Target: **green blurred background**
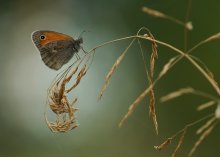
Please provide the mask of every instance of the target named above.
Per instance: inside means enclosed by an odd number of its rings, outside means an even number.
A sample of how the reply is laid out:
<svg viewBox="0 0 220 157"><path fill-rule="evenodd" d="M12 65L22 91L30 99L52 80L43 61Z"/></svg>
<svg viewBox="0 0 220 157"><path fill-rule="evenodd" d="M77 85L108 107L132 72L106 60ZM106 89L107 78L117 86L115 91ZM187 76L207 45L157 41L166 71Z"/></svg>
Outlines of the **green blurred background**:
<svg viewBox="0 0 220 157"><path fill-rule="evenodd" d="M44 120L44 112L47 90L52 80L58 73L46 67L41 60L40 55L31 41L31 33L36 30L52 30L65 33L77 38L83 30L90 31L83 35L84 39L84 49L88 50L106 41L135 34L140 27L144 26L148 27L157 39L170 43L181 49L183 48L183 28L169 21L153 18L143 13L140 7L145 6L157 9L184 21L188 1L164 0L83 0L38 0L34 1L26 0L0 0L0 7L0 125L0 157L70 157L74 156L81 157L159 157L170 156L175 146L176 142L161 152L156 151L152 146L160 144L163 140L182 128L186 124L213 112L215 108L198 113L196 107L207 100L203 98L194 96L185 96L163 104L156 102L159 126L159 136L155 135L154 128L148 114L148 101L141 103L137 109L120 130L116 125L127 111L128 107L145 88L145 79L144 70L137 43L130 50L115 74L102 100L97 103L97 96L104 82L105 76L116 59L129 43L129 40L109 45L98 49L90 69L78 88L74 92L72 97L79 96L77 118L80 126L66 134L53 133L48 129ZM209 93L215 95L214 91L210 85L198 71L187 60L182 60L155 86L156 98L182 87L190 86ZM216 0L209 1L193 1L190 19L193 23L195 29L190 32L188 43L190 47L220 30L220 24L219 11L220 1ZM219 40L200 47L193 53L205 62L215 75L216 80L220 79L219 66L220 51ZM217 157L220 152L219 148L220 140L217 127L199 148L194 156L203 157L209 156ZM189 130L178 156L185 157L198 137L194 132L202 123ZM159 45L159 56L156 67L156 75L163 66L176 53ZM148 53L150 52L150 45L143 42Z"/></svg>

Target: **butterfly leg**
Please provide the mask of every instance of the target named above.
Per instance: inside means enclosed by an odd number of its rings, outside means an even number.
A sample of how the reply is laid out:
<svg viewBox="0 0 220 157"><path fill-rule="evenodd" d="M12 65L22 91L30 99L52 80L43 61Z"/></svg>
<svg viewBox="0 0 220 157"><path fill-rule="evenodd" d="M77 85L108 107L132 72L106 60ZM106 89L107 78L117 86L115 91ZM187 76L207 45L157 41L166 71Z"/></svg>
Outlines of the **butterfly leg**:
<svg viewBox="0 0 220 157"><path fill-rule="evenodd" d="M80 58L80 57L76 52L76 55L75 55L78 61Z"/></svg>
<svg viewBox="0 0 220 157"><path fill-rule="evenodd" d="M83 49L83 47L81 47L82 51L86 54L89 53Z"/></svg>

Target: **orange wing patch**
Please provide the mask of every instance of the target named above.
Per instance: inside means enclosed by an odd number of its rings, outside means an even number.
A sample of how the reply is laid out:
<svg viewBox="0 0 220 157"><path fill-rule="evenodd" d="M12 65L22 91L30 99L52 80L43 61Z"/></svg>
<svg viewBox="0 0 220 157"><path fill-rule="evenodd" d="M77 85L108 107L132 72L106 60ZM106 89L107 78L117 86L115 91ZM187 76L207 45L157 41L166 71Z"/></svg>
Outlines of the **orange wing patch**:
<svg viewBox="0 0 220 157"><path fill-rule="evenodd" d="M40 45L43 46L51 42L55 41L64 40L69 40L67 41L72 40L73 40L73 38L67 35L59 33L51 32L45 32L44 35L45 35L45 39L40 41Z"/></svg>

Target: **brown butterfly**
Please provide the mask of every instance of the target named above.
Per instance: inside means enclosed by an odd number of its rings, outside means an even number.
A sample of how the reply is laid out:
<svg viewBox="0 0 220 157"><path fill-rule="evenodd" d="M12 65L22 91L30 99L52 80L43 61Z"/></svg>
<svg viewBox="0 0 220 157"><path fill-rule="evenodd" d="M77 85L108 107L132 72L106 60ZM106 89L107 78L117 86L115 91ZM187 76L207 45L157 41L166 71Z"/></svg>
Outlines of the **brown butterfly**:
<svg viewBox="0 0 220 157"><path fill-rule="evenodd" d="M39 30L32 33L32 39L35 45L38 49L40 51L41 57L44 63L50 68L56 70L58 70L72 58L74 54L78 55L77 54L79 51L83 42L83 40L80 36L77 40L75 40L70 36L60 33L52 31L43 30Z"/></svg>

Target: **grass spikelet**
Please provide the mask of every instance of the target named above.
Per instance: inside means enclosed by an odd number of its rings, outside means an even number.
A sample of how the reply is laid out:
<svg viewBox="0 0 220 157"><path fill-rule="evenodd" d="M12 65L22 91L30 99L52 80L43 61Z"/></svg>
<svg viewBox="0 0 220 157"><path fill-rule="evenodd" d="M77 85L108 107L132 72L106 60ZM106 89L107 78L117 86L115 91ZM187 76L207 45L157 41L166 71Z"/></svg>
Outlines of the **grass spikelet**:
<svg viewBox="0 0 220 157"><path fill-rule="evenodd" d="M149 109L149 113L153 121L154 126L157 136L158 134L158 125L156 113L155 101L155 97L153 88L151 89L150 90L149 94L150 100ZM149 75L148 78L148 79L151 86L153 85L151 79Z"/></svg>
<svg viewBox="0 0 220 157"><path fill-rule="evenodd" d="M190 53L202 45L212 41L219 40L220 38L220 32L219 32L215 34L200 42L190 49L187 53Z"/></svg>
<svg viewBox="0 0 220 157"><path fill-rule="evenodd" d="M153 39L152 44L152 51L150 59L150 70L151 76L152 78L154 73L155 59L157 59L158 58L157 45L155 41L154 42L155 39L153 35L149 32L150 39L151 37Z"/></svg>
<svg viewBox="0 0 220 157"><path fill-rule="evenodd" d="M160 100L161 102L165 102L178 97L183 95L186 94L192 93L194 90L194 89L190 87L185 87L187 88L183 88L173 92L167 95L162 97Z"/></svg>
<svg viewBox="0 0 220 157"><path fill-rule="evenodd" d="M154 125L155 130L158 136L158 125L156 113L155 102L155 98L153 89L151 89L149 93L150 99L150 103L149 108L150 114L152 118Z"/></svg>
<svg viewBox="0 0 220 157"><path fill-rule="evenodd" d="M125 119L126 121L128 117L132 114L135 109L140 103L149 93L151 89L153 86L152 84L150 87L149 87L140 95L138 97L130 106L127 113L125 115L120 122L118 126L121 127L125 121Z"/></svg>
<svg viewBox="0 0 220 157"><path fill-rule="evenodd" d="M166 63L163 67L163 68L159 74L159 78L160 78L167 73L170 68L175 64L178 59L179 56L177 56L172 58L167 62L169 63Z"/></svg>
<svg viewBox="0 0 220 157"><path fill-rule="evenodd" d="M169 20L177 24L181 25L187 29L187 30L191 30L193 29L192 22L189 21L185 23L173 17L167 15L157 10L147 7L142 7L142 11L145 13L146 13L151 16L158 18L161 18Z"/></svg>
<svg viewBox="0 0 220 157"><path fill-rule="evenodd" d="M155 149L161 151L162 150L167 146L171 144L172 140L172 138L167 138L169 139L166 139L163 143L158 146L154 146Z"/></svg>
<svg viewBox="0 0 220 157"><path fill-rule="evenodd" d="M199 63L200 63L206 72L207 74L210 78L211 79L214 81L212 82L216 82L215 83L218 87L218 82L215 80L214 75L210 69L209 69L205 63L198 58L194 56L190 55L191 59L192 58Z"/></svg>
<svg viewBox="0 0 220 157"><path fill-rule="evenodd" d="M215 112L215 117L218 119L220 119L220 104L218 104Z"/></svg>
<svg viewBox="0 0 220 157"><path fill-rule="evenodd" d="M98 97L99 101L101 99L109 83L112 76L118 67L125 56L127 52L132 45L136 39L133 39L129 45L124 51L118 58L115 63L114 63L112 67L108 73L105 80L105 84L104 84Z"/></svg>
<svg viewBox="0 0 220 157"><path fill-rule="evenodd" d="M204 43L209 42L216 40L219 40L220 38L220 32L218 33L213 35L205 40L204 39Z"/></svg>
<svg viewBox="0 0 220 157"><path fill-rule="evenodd" d="M187 131L187 127L183 132L176 147L173 153L172 152L172 157L176 157L179 150L183 142L185 135Z"/></svg>
<svg viewBox="0 0 220 157"><path fill-rule="evenodd" d="M201 134L201 135L192 148L189 154L189 156L192 156L195 151L196 151L198 147L204 140L213 130L217 123L215 123L211 126Z"/></svg>
<svg viewBox="0 0 220 157"><path fill-rule="evenodd" d="M153 77L154 67L155 60L154 58L158 58L157 50L157 46L155 42L153 40L152 43L152 52L150 62L150 68L151 74L150 76L147 68L145 59L143 51L140 40L138 40L138 42L141 54L142 60L144 65L144 69L146 74L147 79L150 85L152 85L152 82L151 77ZM149 114L153 121L154 127L157 134L158 134L158 126L156 113L155 102L155 97L153 88L152 88L149 93L150 102L149 107ZM138 33L143 29L147 30L149 33L151 37L151 38L155 38L153 36L147 28L143 28L139 30ZM153 59L153 62L152 60Z"/></svg>
<svg viewBox="0 0 220 157"><path fill-rule="evenodd" d="M163 13L159 11L146 7L142 7L142 11L145 13L150 14L148 15L160 18L166 18L166 15Z"/></svg>
<svg viewBox="0 0 220 157"><path fill-rule="evenodd" d="M155 146L154 148L158 150L161 150L171 143L171 141L175 139L180 133L181 135L181 136L177 145L173 153L172 152L172 157L176 157L177 153L180 148L180 147L182 144L188 129L201 122L202 121L203 121L211 117L213 117L213 114L209 114L211 115L208 115L200 119L188 124L184 126L185 127L174 134L165 141L159 146Z"/></svg>
<svg viewBox="0 0 220 157"><path fill-rule="evenodd" d="M82 77L86 74L87 70L86 68L88 67L85 65L84 66L80 71L77 76L75 84L73 84L73 86L67 90L65 91L68 93L74 89L80 82Z"/></svg>
<svg viewBox="0 0 220 157"><path fill-rule="evenodd" d="M209 127L211 126L209 125L212 125L216 119L216 117L214 117L210 119L196 131L196 134L200 134Z"/></svg>
<svg viewBox="0 0 220 157"><path fill-rule="evenodd" d="M205 103L200 105L197 109L197 111L200 111L212 106L217 102L214 101L209 101Z"/></svg>

